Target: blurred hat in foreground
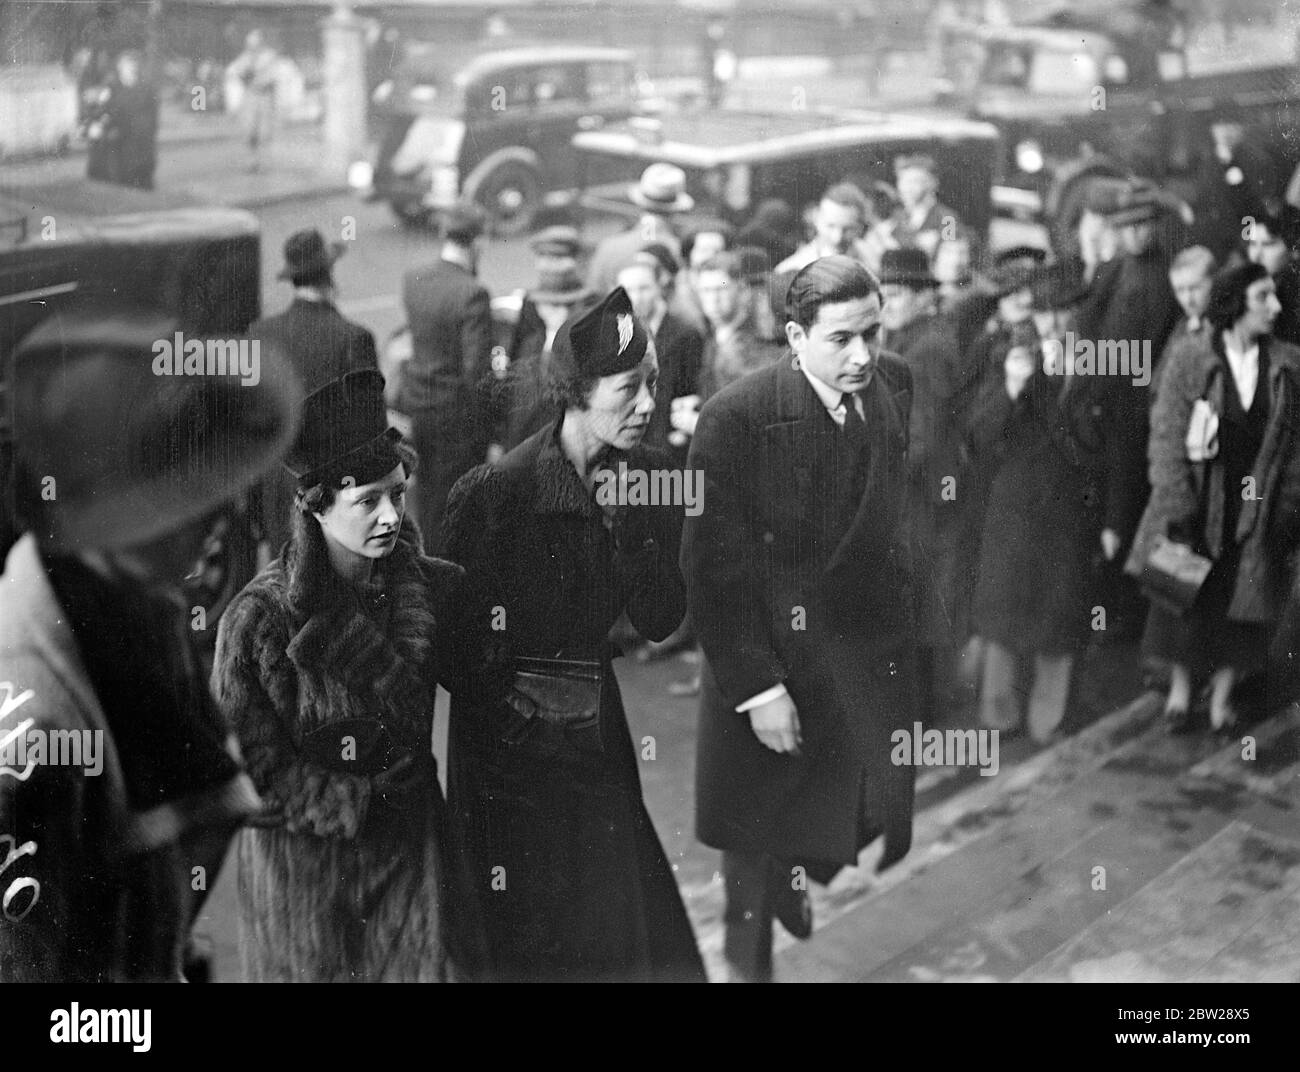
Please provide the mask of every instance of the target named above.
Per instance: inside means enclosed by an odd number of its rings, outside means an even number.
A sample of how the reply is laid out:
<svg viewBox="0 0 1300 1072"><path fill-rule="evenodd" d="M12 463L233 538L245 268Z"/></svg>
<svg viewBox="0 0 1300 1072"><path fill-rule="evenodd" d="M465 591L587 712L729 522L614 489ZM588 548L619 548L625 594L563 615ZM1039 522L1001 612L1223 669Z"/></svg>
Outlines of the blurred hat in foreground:
<svg viewBox="0 0 1300 1072"><path fill-rule="evenodd" d="M27 335L11 355L5 375L12 394L16 456L30 478L40 482L52 477L53 496L42 504L42 538L65 550L112 549L157 539L212 511L276 467L294 439L301 388L284 362L261 362L255 341L185 336L178 320L152 309L127 310L87 305L52 316ZM256 377L211 373L213 353L229 353L232 344L257 360ZM202 354L193 362L176 354L173 374L157 373L160 357L182 342L184 351Z"/></svg>
<svg viewBox="0 0 1300 1072"><path fill-rule="evenodd" d="M932 273L929 259L924 250L916 248L903 248L899 249L886 249L882 255L879 280L882 285L895 284L918 288L925 287L937 287L939 282Z"/></svg>

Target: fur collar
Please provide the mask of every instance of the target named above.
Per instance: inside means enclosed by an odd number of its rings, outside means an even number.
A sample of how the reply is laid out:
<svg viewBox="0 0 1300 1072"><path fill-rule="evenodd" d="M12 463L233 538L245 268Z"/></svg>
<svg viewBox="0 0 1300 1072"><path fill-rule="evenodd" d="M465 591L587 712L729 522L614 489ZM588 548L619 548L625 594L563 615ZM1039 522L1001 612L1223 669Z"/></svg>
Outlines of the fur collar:
<svg viewBox="0 0 1300 1072"><path fill-rule="evenodd" d="M413 520L404 519L394 551L379 564L377 583L359 593L332 569L319 531L300 525L288 549L284 565L287 601L297 627L285 652L300 671L344 682L352 692L373 697L379 707L408 712L430 705L431 658L436 627L428 578L421 565L423 557L419 532Z"/></svg>

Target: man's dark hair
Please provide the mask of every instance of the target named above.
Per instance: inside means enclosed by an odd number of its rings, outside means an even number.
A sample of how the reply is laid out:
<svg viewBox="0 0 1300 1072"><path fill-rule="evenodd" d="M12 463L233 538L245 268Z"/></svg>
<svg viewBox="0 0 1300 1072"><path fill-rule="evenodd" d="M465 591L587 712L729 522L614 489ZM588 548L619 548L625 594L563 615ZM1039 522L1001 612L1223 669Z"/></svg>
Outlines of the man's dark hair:
<svg viewBox="0 0 1300 1072"><path fill-rule="evenodd" d="M841 182L832 186L824 192L820 200L827 201L843 206L857 209L864 224L870 219L870 209L866 197L858 186L848 182Z"/></svg>
<svg viewBox="0 0 1300 1072"><path fill-rule="evenodd" d="M685 263L689 264L691 254L698 237L703 234L718 234L722 236L724 244L724 251L732 248L735 238L735 229L725 221L719 220L710 220L702 223L692 228L683 238L680 245L682 259Z"/></svg>
<svg viewBox="0 0 1300 1072"><path fill-rule="evenodd" d="M442 239L463 246L468 246L486 231L487 215L481 207L473 202L463 201L451 207L446 213L442 222Z"/></svg>
<svg viewBox="0 0 1300 1072"><path fill-rule="evenodd" d="M1256 282L1269 278L1269 274L1262 264L1247 263L1223 269L1214 278L1204 317L1218 333L1230 329L1247 311L1247 290Z"/></svg>
<svg viewBox="0 0 1300 1072"><path fill-rule="evenodd" d="M847 256L835 255L817 259L799 271L790 283L786 298L786 318L799 324L805 331L810 330L822 305L838 303L869 297L880 292L880 284L874 275L861 263Z"/></svg>
<svg viewBox="0 0 1300 1072"><path fill-rule="evenodd" d="M709 258L698 267L697 272L711 271L721 271L727 274L733 281L744 282L747 278L744 270L745 266L738 255L732 251L724 251Z"/></svg>

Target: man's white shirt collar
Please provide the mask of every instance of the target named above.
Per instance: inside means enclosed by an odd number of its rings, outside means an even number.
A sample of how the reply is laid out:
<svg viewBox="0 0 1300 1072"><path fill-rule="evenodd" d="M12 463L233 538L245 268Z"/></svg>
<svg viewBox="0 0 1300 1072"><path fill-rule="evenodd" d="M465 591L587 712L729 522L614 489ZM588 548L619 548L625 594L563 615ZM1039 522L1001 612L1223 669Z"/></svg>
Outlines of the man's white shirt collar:
<svg viewBox="0 0 1300 1072"><path fill-rule="evenodd" d="M842 427L847 415L842 396L844 392L826 384L810 372L801 359L799 367L825 408L836 424ZM856 392L853 397L858 416L865 419L861 398Z"/></svg>

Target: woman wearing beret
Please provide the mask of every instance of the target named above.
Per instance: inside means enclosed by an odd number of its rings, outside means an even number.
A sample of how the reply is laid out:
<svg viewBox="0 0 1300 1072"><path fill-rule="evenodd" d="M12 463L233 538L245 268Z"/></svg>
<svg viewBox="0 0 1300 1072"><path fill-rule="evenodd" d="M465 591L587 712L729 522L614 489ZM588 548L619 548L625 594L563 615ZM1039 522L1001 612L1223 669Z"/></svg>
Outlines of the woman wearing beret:
<svg viewBox="0 0 1300 1072"><path fill-rule="evenodd" d="M1300 422L1300 349L1270 336L1280 309L1273 280L1262 265L1248 264L1223 270L1214 279L1206 313L1210 334L1188 337L1171 349L1161 367L1148 449L1151 495L1125 569L1140 578L1160 535L1183 544L1214 562L1191 606L1182 616L1152 604L1142 645L1146 656L1171 664L1171 688L1164 708L1170 732L1183 733L1193 728L1191 709L1194 680L1210 678L1210 728L1231 734L1239 717L1232 703L1234 686L1243 676L1263 668L1272 629L1279 618L1290 583L1290 564L1300 539L1300 455L1294 434Z"/></svg>
<svg viewBox="0 0 1300 1072"><path fill-rule="evenodd" d="M703 980L702 965L674 877L642 800L637 758L612 666L608 631L624 611L644 638L661 641L679 627L685 612L684 582L677 562L683 511L679 505L617 505L610 474L672 468L669 458L640 446L653 409L658 364L651 341L634 317L627 293L619 287L593 308L575 315L560 327L553 347L551 381L562 415L494 463L464 475L450 494L444 534L448 555L480 583L501 595L495 623L515 652L515 688L534 699L533 709L511 710L455 700L452 708L448 796L454 843L465 856L470 888L485 921L488 953L482 975L497 980Z"/></svg>
<svg viewBox="0 0 1300 1072"><path fill-rule="evenodd" d="M282 558L272 563L239 594L221 618L213 683L220 705L236 728L248 768L267 807L254 828L242 832L239 850L239 912L246 979L256 981L439 981L448 977L447 879L442 852L442 800L431 750L434 685L441 683L461 696L477 682L489 689L495 657L486 608L474 608L460 567L422 555L420 533L405 515L404 491L415 458L386 423L380 374L363 370L333 381L307 398L302 430L286 464L297 479L293 535Z"/></svg>

